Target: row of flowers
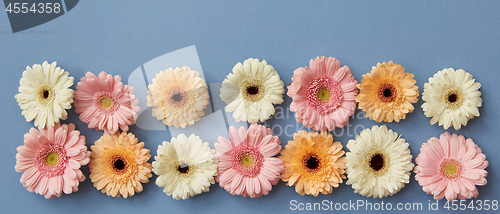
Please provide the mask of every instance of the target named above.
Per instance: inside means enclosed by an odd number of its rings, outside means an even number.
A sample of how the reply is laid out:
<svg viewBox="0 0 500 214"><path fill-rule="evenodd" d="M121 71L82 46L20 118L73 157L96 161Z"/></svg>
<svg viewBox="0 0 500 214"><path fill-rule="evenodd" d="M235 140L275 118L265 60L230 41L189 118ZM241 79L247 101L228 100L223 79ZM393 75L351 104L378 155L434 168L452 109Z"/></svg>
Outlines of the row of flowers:
<svg viewBox="0 0 500 214"><path fill-rule="evenodd" d="M488 165L485 155L473 141L462 136L446 132L438 138L432 137L421 148L414 167L408 144L401 136L389 129L385 125L363 130L357 137L346 144L350 152L345 153L340 142L334 142L332 135L325 131L319 132L302 130L295 134L283 150L279 138L273 135L270 128L254 123L248 129L229 127L230 140L220 136L215 144L215 152L195 134L188 137L182 134L158 146L157 155L151 165L148 161L151 157L150 150L145 148L132 133L105 134L91 146L92 152L87 151L84 137L76 130L73 124L34 129L25 135L25 145L18 147L16 171L24 171L20 182L31 192L35 192L49 198L77 191L79 183L85 179L79 167L89 163L90 178L96 188L113 197L122 196L126 198L142 191L142 183L148 183L153 171L157 176L156 183L168 195L178 200L185 199L209 191L209 187L216 182L231 194L254 198L267 195L281 178L289 186L294 186L297 193L301 195L310 195L329 194L347 178L346 183L352 187L355 193L370 197L380 198L394 195L409 182L411 169L416 173L415 178L427 193L432 194L437 201L445 196L447 200L469 199L478 195L476 185L485 185L487 172L484 170Z"/></svg>
<svg viewBox="0 0 500 214"><path fill-rule="evenodd" d="M75 191L84 177L79 168L90 162L90 177L96 188L110 195L127 197L143 190L141 183L148 182L152 171L158 175L157 185L165 188L164 192L180 200L206 191L215 180L231 194L255 197L266 195L280 178L302 195L328 194L345 179L359 193L366 196L383 197L394 194L409 182L410 171L414 168L416 179L427 193L433 194L436 199L463 199L477 196L476 185L485 185L487 161L481 151L470 139L446 133L423 144L415 169L406 141L384 126L364 130L346 145L349 151L345 156L340 143L325 131L343 127L358 106L371 119L378 122L398 122L413 110L419 94L413 74L405 73L402 66L391 61L377 64L370 73L365 74L359 85L348 68L334 58L319 57L311 60L309 67L295 69L287 94L293 99L290 108L299 123L318 132L299 131L282 151L279 158L273 157L281 151L281 143L278 137L272 135L271 130L257 124L270 118L275 112L274 105L283 103L284 84L273 67L264 60L249 59L237 64L222 84L220 96L236 121L246 121L252 123L249 130L230 128L230 140L221 137L215 145L215 154L198 137L181 135L159 146L158 153L152 165L147 162L150 157L149 150L130 133L126 133L129 126L134 124L140 107L131 87L122 84L120 77L101 72L98 76L88 72L77 85L75 93L71 88L74 80L67 71L46 62L26 68L20 82L19 93L15 96L27 121L35 120L38 131L33 128L25 136L25 145L18 148L16 171L24 171L20 182L31 192L36 192L48 198ZM207 85L197 72L185 66L159 72L148 87L147 105L153 107L152 115L168 126L183 127L192 125L202 117L209 102ZM446 129L452 126L457 130L470 119L479 115L478 107L482 104L480 86L467 71L450 69L437 72L424 86L422 107L431 124L438 123ZM73 125L60 125L60 120L65 120L74 98L75 113L92 129L102 130L106 133L87 151L85 137L80 135Z"/></svg>
<svg viewBox="0 0 500 214"><path fill-rule="evenodd" d="M356 80L347 66L342 66L336 58L318 57L310 61L310 68L304 67L295 70L286 94L293 99L289 109L295 113L295 119L306 127L319 131L332 130L336 127L341 128L347 123L357 106L366 113L366 117L377 122L398 122L415 109L413 103L417 102L419 94L413 74L405 73L402 66L391 61L377 64L370 73L364 74L360 85ZM35 120L35 126L51 126L68 117L66 109L70 109L74 98L75 110L83 122L87 123L89 128L103 130L107 133L112 134L119 130L127 131L129 125L134 124L140 107L131 87L122 84L120 76L112 76L103 71L97 76L88 72L77 85L75 92L69 87L73 85L74 78L69 76L68 72L56 66L55 62L51 64L45 62L41 65L35 64L33 68L27 67L20 82L19 93L15 96L27 121ZM236 121L263 122L275 113L274 105L283 103L284 83L272 66L265 61L251 58L234 66L233 71L223 80L220 96L227 105L225 110L233 113L233 117ZM148 87L147 105L153 108L152 115L168 126L183 127L192 125L204 115L204 110L210 102L206 82L199 77L199 73L187 67L178 67L159 72ZM424 84L423 101L422 107L426 116L431 117L430 124L437 123L447 129L452 126L457 130L466 125L468 121L479 114L479 108L482 104L480 86L470 74L461 69L455 70L451 68L439 71Z"/></svg>

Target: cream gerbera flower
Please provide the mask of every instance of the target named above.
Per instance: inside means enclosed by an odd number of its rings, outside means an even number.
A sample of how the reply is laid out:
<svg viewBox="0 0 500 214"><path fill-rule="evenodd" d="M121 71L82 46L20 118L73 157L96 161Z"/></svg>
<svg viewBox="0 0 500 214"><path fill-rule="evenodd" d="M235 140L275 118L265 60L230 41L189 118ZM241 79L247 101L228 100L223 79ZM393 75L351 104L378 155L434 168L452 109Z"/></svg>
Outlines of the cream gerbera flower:
<svg viewBox="0 0 500 214"><path fill-rule="evenodd" d="M425 102L422 106L425 116L432 117L430 124L432 125L438 122L439 126L443 126L444 129L448 129L452 124L455 130L459 130L462 125L466 126L468 121L475 116L479 116L479 109L482 105L481 92L478 90L482 85L474 80L471 74L461 69L455 70L452 68L448 68L437 72L433 77L429 78L429 82L424 84L424 89L422 98Z"/></svg>
<svg viewBox="0 0 500 214"><path fill-rule="evenodd" d="M366 129L361 131L360 135L355 137L355 140L350 140L346 146L350 151L346 153L346 157L347 161L346 166L347 180L346 184L351 185L355 192L368 197L380 198L395 194L404 187L405 183L409 183L410 173L414 166L412 162L412 156L408 148L409 144L395 132L384 126L373 126L372 129Z"/></svg>
<svg viewBox="0 0 500 214"><path fill-rule="evenodd" d="M91 146L91 152L89 168L90 173L89 177L96 188L109 196L116 197L122 196L126 198L144 190L141 183L148 183L151 176L151 164L147 162L151 157L149 149L143 148L144 142L138 143L138 139L131 133L122 132L122 133L117 132L113 135L105 134Z"/></svg>
<svg viewBox="0 0 500 214"><path fill-rule="evenodd" d="M366 116L377 122L390 122L394 121L398 122L402 119L406 119L406 114L413 112L414 108L412 104L417 102L419 93L418 88L415 84L416 82L413 78L413 74L404 72L404 68L400 64L396 64L391 61L388 62L378 63L377 66L373 66L371 72L363 75L362 83L357 85L360 91L356 99L359 108L366 112Z"/></svg>
<svg viewBox="0 0 500 214"><path fill-rule="evenodd" d="M59 123L60 119L65 120L67 117L67 113L66 109L70 109L73 101L73 90L69 87L73 85L74 79L73 77L69 77L69 72L65 71L59 67L56 67L56 61L49 65L46 60L42 65L36 64L31 68L27 66L20 81L19 93L14 96L16 98L21 109L23 109L22 113L25 117L27 122L35 120L34 125L43 128L46 126L54 126L55 123Z"/></svg>
<svg viewBox="0 0 500 214"><path fill-rule="evenodd" d="M215 150L211 150L207 142L203 143L199 137L193 134L188 139L184 134L180 134L177 138L172 138L170 142L163 141L163 144L158 146L158 154L153 162L153 172L159 176L155 182L159 187L163 187L163 190L168 196L172 195L175 200L183 199L187 199L203 192L209 191L209 186L215 183L215 177L217 174L217 158L213 155Z"/></svg>
<svg viewBox="0 0 500 214"><path fill-rule="evenodd" d="M226 112L233 112L233 117L237 122L242 121L246 121L252 123L260 121L263 122L275 113L274 105L283 103L284 84L280 79L279 74L274 70L273 66L267 64L266 60L259 61L258 59L248 58L243 64L239 63L234 66L233 73L230 73L223 82L222 85L220 97L227 105Z"/></svg>
<svg viewBox="0 0 500 214"><path fill-rule="evenodd" d="M148 87L147 105L153 107L152 115L168 126L182 127L183 128L189 125L193 125L195 121L197 121L205 114L204 110L207 106L209 102L209 96L206 83L203 79L199 77L199 72L192 70L188 67L178 67L174 69L168 68L167 70L159 72Z"/></svg>
<svg viewBox="0 0 500 214"><path fill-rule="evenodd" d="M285 165L285 171L282 175L282 180L286 182L289 187L295 185L296 192L303 196L306 194L316 196L320 193L326 195L332 192L345 178L344 171L346 160L343 156L345 152L342 150L342 146L340 142L333 142L333 136L325 131L319 133L312 131L308 133L303 129L293 135L293 141L289 141L284 150L281 151L280 159L282 159Z"/></svg>

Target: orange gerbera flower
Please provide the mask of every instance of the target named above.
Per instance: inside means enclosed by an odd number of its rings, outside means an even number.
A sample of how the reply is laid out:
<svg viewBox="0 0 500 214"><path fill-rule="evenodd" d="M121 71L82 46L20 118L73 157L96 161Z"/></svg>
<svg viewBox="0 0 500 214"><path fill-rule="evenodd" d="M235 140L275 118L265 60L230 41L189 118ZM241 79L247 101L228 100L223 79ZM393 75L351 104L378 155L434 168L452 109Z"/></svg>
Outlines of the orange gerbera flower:
<svg viewBox="0 0 500 214"><path fill-rule="evenodd" d="M105 134L91 146L92 152L91 152L89 168L90 172L90 178L96 188L110 196L117 197L122 196L126 198L144 190L141 183L148 183L151 176L152 165L147 162L151 157L149 149L143 148L144 142L138 143L138 139L131 133L122 132L121 134L118 132L112 135Z"/></svg>
<svg viewBox="0 0 500 214"><path fill-rule="evenodd" d="M345 153L340 142L333 142L333 136L325 131L319 133L312 131L308 133L303 130L301 130L293 136L294 140L289 142L281 152L280 160L281 158L285 165L285 171L282 175L282 180L286 182L288 186L295 185L296 192L303 196L305 194L317 196L320 193L326 195L332 192L333 187L338 187L342 180L346 178L344 172L346 160L341 156Z"/></svg>
<svg viewBox="0 0 500 214"><path fill-rule="evenodd" d="M360 90L360 92L356 99L358 103L359 108L365 112L367 117L377 122L390 122L394 121L398 122L402 119L405 119L407 113L411 113L414 109L412 104L417 102L419 93L418 86L415 85L416 81L413 79L414 75L410 73L405 73L404 68L399 64L395 64L391 61L388 62L378 63L376 67L373 65L371 73L363 74L361 84L356 85Z"/></svg>

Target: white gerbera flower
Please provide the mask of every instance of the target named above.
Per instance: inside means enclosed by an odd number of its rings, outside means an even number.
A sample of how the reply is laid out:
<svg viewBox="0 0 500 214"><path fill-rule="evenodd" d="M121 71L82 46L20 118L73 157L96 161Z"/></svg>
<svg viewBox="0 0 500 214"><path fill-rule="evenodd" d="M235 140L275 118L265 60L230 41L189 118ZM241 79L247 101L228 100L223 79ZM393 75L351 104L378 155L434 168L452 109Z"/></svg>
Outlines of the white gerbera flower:
<svg viewBox="0 0 500 214"><path fill-rule="evenodd" d="M373 126L372 129L366 129L361 131L360 135L355 137L355 140L350 140L346 146L350 151L346 153L346 172L348 180L345 184L352 185L354 192L369 197L380 198L395 194L404 187L405 183L409 183L410 173L414 166L412 162L412 156L408 148L409 144L402 138L398 137L397 133L390 130L384 125L382 126Z"/></svg>
<svg viewBox="0 0 500 214"><path fill-rule="evenodd" d="M56 61L49 65L46 60L42 65L34 64L32 69L28 66L27 66L20 81L19 93L14 96L16 98L21 109L23 109L22 113L28 122L34 119L34 125L43 128L47 126L53 127L55 123L59 123L60 119L65 120L67 117L67 113L66 109L70 109L73 101L73 90L69 88L74 82L74 78L68 76L69 72L65 71L59 67L56 67Z"/></svg>
<svg viewBox="0 0 500 214"><path fill-rule="evenodd" d="M455 130L459 130L462 125L466 126L468 121L475 116L479 116L479 109L482 105L481 92L478 90L482 85L473 79L472 75L462 69L454 70L453 68L449 68L437 72L433 77L429 78L429 82L424 84L424 87L422 99L425 101L422 105L425 116L432 117L430 124L432 125L438 122L439 126L443 126L444 129L448 129L452 124Z"/></svg>
<svg viewBox="0 0 500 214"><path fill-rule="evenodd" d="M168 196L172 195L175 200L183 199L187 199L203 192L209 191L209 186L215 183L215 177L217 174L217 158L213 155L215 151L210 149L207 142L203 143L199 137L193 134L187 138L184 134L180 134L177 138L172 138L170 142L164 141L163 144L158 146L157 156L154 157L153 166L153 172L159 176L156 180L157 185L164 188L163 190Z"/></svg>
<svg viewBox="0 0 500 214"><path fill-rule="evenodd" d="M206 83L203 79L199 77L199 72L192 70L188 67L178 67L174 69L168 68L167 70L159 72L152 81L153 83L148 86L147 106L153 107L152 113L158 120L162 120L165 125L170 126L180 127L184 128L187 125L193 125L195 121L197 121L205 114L204 110L207 106L209 102L209 96Z"/></svg>
<svg viewBox="0 0 500 214"><path fill-rule="evenodd" d="M279 74L274 70L273 66L267 64L266 60L259 61L258 59L248 58L243 64L239 63L234 66L233 73L230 73L223 82L220 96L227 105L226 112L233 112L233 117L237 122L242 121L247 121L251 123L259 121L263 122L276 112L273 104L280 104L283 102L284 84L280 79Z"/></svg>

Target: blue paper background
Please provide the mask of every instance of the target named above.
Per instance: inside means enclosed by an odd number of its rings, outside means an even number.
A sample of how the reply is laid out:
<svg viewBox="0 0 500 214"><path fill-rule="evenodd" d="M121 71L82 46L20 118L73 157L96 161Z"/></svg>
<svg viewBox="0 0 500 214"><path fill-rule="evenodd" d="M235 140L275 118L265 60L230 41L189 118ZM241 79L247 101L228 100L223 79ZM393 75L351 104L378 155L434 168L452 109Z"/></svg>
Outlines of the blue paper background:
<svg viewBox="0 0 500 214"><path fill-rule="evenodd" d="M82 213L87 212L126 213L205 213L230 213L290 212L290 200L306 203L321 203L323 199L341 203L365 199L370 203L391 202L394 208L397 203L423 203L423 212L428 212L428 204L432 197L424 193L412 175L410 183L396 195L382 199L367 198L354 193L352 187L342 184L331 195L307 196L302 197L282 182L278 183L268 195L257 199L232 196L216 184L211 187L211 191L183 201L177 201L167 196L155 184L156 175L145 185L143 192L126 199L109 197L94 188L88 177L88 166L81 168L87 178L76 193L49 200L28 191L18 182L22 174L14 171L16 148L23 144L23 135L33 126L33 122L26 123L14 98L22 73L27 66L55 61L75 78L75 85L88 70L96 74L103 70L114 75L121 75L125 84L129 75L138 67L159 56L195 44L207 83L221 83L236 63L251 57L267 60L279 73L286 86L290 83L293 70L308 65L310 58L323 55L337 57L343 65L349 66L357 80L379 62L391 60L404 66L407 72L413 72L421 93L425 82L436 72L448 67L461 68L471 73L481 85L483 105L480 109L481 116L470 121L468 125L457 131L450 129L450 133L458 133L474 140L482 149L490 163L487 186L479 187L479 200L500 200L498 145L500 115L496 109L499 105L497 76L500 65L498 58L500 54L500 1L416 1L412 2L392 1L254 1L214 1L201 3L197 1L81 1L71 11L48 23L17 33L12 33L6 13L0 11L0 69L2 76L0 85L2 114L0 114L2 141L0 152L0 200L2 213ZM354 128L385 124L408 141L414 158L419 152L420 145L428 139L444 132L442 127L429 124L420 107L422 103L420 95L415 111L400 123L378 123L356 116L341 136L334 137L344 145L353 137ZM155 156L157 147L162 141L172 138L166 131L147 131L132 125L131 130ZM65 123L73 122L86 138L88 147L103 134L99 131L89 130L72 108ZM280 128L291 124L290 132L301 125L296 123L292 113L285 111L282 119L272 119L267 122L277 133ZM292 100L285 95L285 103L276 106L286 110ZM292 137L284 133L280 137L283 146ZM444 200L439 202L439 212L447 212L443 208Z"/></svg>

